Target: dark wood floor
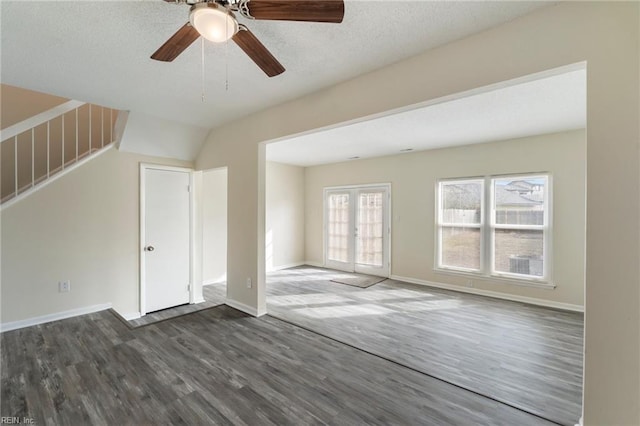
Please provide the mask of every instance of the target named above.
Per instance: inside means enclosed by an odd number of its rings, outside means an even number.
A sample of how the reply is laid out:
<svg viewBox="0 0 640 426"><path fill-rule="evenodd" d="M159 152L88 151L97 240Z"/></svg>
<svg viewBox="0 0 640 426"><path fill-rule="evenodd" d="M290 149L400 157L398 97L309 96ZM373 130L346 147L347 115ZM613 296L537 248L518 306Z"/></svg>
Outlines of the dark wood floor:
<svg viewBox="0 0 640 426"><path fill-rule="evenodd" d="M2 372L1 415L32 418L38 425L194 425L217 424L252 425L390 425L544 425L549 423L528 414L271 317L253 318L224 305L133 329L109 310L4 333L0 336Z"/></svg>
<svg viewBox="0 0 640 426"><path fill-rule="evenodd" d="M583 314L575 313L387 280L366 289L357 288L328 281L337 273L331 270L309 267L299 267L273 273L268 276L267 293L268 312L272 315L412 368L562 424L574 425L581 416L583 337Z"/></svg>

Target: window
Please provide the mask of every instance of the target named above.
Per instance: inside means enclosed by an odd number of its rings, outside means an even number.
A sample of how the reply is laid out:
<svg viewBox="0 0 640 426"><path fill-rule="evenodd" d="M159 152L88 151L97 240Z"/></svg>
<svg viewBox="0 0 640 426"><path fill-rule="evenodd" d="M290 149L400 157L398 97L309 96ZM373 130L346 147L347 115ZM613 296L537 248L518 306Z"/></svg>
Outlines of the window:
<svg viewBox="0 0 640 426"><path fill-rule="evenodd" d="M511 275L523 278L536 278L540 279L545 277L545 242L548 229L548 208L547 196L548 180L547 176L529 176L527 177L504 177L492 179L492 202L491 217L492 239L492 273L498 275Z"/></svg>
<svg viewBox="0 0 640 426"><path fill-rule="evenodd" d="M444 180L438 183L438 219L437 268L512 279L544 282L549 280L549 252L550 230L549 175L500 176L474 179ZM489 207L485 209L485 199Z"/></svg>
<svg viewBox="0 0 640 426"><path fill-rule="evenodd" d="M472 271L481 271L481 260L482 220L484 184L484 180L460 180L439 182L439 243L438 258L440 267Z"/></svg>

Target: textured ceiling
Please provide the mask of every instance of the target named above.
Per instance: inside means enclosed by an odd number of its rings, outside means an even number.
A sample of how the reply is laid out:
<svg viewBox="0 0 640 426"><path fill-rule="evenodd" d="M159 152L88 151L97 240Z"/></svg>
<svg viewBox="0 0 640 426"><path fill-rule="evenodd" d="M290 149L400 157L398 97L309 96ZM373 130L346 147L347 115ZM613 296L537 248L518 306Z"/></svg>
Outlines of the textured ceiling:
<svg viewBox="0 0 640 426"><path fill-rule="evenodd" d="M172 64L152 61L149 56L188 19L188 6L165 3L161 0L141 1L47 1L41 2L1 1L2 83L149 115L187 124L210 128L287 100L295 98L438 46L508 21L547 4L543 2L505 2L345 1L345 16L343 24L244 21L288 70L282 75L269 80L234 43L219 45L205 44L205 102L201 101L202 83L201 43L197 41Z"/></svg>
<svg viewBox="0 0 640 426"><path fill-rule="evenodd" d="M534 78L530 81L499 88L445 102L439 103L327 130L292 138L267 145L267 160L302 166L308 166L346 161L352 157L367 158L402 153L406 148L414 151L510 139L582 128L586 127L586 69L579 69L544 78Z"/></svg>

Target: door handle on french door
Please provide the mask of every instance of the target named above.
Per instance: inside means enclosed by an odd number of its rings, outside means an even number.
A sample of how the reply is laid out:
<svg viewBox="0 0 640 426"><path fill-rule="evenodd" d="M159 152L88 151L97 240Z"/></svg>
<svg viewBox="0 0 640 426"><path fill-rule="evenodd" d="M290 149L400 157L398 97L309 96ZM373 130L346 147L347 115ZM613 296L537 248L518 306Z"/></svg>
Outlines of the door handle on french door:
<svg viewBox="0 0 640 426"><path fill-rule="evenodd" d="M152 246L147 246L143 249L146 251L151 252L155 250L156 249Z"/></svg>

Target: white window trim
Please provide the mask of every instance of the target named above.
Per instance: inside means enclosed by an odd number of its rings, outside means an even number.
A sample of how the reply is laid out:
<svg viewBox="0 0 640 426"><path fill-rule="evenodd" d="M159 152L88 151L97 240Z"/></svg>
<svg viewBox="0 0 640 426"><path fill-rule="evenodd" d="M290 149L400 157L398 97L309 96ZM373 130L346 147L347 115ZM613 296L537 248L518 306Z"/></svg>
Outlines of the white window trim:
<svg viewBox="0 0 640 426"><path fill-rule="evenodd" d="M552 213L552 174L548 172L538 172L534 173L523 173L503 175L491 175L475 177L468 177L440 179L436 181L435 226L435 249L434 272L468 277L485 281L497 281L513 285L553 289L557 286L552 281ZM544 196L544 225L509 225L495 224L494 188L493 181L497 179L509 179L516 180L524 178L537 178L545 178L547 183ZM498 271L494 270L494 229L513 229L542 230L544 243L543 250L543 276L539 277ZM482 181L481 219L480 225L447 223L442 223L442 209L441 184L449 182L464 183L478 182ZM442 253L441 249L442 235L442 228L448 226L458 226L472 228L480 228L480 270L442 265Z"/></svg>
<svg viewBox="0 0 640 426"><path fill-rule="evenodd" d="M529 279L521 279L517 278L517 274L515 277L483 274L471 271L457 270L445 268L436 268L433 270L438 274L461 277L489 283L496 282L517 286L526 287L532 287L546 289L555 289L556 285L551 282L546 282L536 281Z"/></svg>

